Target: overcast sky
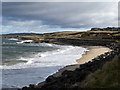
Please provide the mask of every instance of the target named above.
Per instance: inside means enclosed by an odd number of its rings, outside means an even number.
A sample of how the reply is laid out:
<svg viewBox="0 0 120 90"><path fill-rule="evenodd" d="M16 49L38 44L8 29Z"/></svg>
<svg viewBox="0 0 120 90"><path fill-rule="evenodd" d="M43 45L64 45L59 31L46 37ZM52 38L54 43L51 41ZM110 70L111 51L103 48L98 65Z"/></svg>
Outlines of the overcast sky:
<svg viewBox="0 0 120 90"><path fill-rule="evenodd" d="M2 27L2 32L5 33L21 33L25 32L42 33L50 32L67 31L73 31L88 30L92 27L100 27L117 26L118 22L117 5L117 3L109 2L75 2L77 3L71 2L51 2L47 3L43 2L22 2L24 3L20 2L4 2L2 5Z"/></svg>

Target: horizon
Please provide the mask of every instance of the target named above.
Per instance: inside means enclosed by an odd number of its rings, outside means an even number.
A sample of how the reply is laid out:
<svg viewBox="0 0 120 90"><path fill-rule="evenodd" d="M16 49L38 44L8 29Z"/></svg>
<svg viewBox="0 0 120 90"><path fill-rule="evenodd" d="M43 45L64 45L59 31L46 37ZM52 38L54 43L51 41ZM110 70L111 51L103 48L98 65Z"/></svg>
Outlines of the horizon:
<svg viewBox="0 0 120 90"><path fill-rule="evenodd" d="M64 32L74 32L74 31L78 32L91 31L92 28L84 30L78 31L80 30L72 30L70 31L71 30L67 31L63 30L65 31L60 31L48 32L43 33L35 32L23 32L13 33L9 32L11 33L3 33L1 34L0 32L0 35L4 34L2 35L7 34L23 34L21 33L26 34L24 33L29 34L27 33L31 34L30 33L36 34L40 34L51 33ZM120 28L119 26L117 27L103 27L106 28ZM100 27L96 27L94 28L98 28ZM102 29L102 28L101 27L101 29Z"/></svg>
<svg viewBox="0 0 120 90"><path fill-rule="evenodd" d="M92 28L96 27L100 28L107 27L116 27L118 26L117 9L117 2L76 2L78 3L72 2L30 2L3 2L2 7L2 29L3 29L0 33L0 34L19 33L50 33L54 32L73 31L86 31Z"/></svg>
<svg viewBox="0 0 120 90"><path fill-rule="evenodd" d="M92 29L90 28L91 29L87 29L75 30L64 30L60 31L60 30L48 32L14 32L4 33L0 33L1 34L9 34L22 33L34 33L39 34L50 33L63 32L72 32L77 31L75 32L79 31L77 32L82 31L90 31Z"/></svg>

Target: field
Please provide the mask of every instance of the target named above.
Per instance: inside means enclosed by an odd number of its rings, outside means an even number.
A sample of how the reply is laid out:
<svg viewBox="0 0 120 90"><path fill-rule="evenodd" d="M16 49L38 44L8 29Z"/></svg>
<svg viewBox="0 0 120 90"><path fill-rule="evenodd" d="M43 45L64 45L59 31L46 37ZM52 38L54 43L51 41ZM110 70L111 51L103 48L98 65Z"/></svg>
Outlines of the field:
<svg viewBox="0 0 120 90"><path fill-rule="evenodd" d="M62 32L48 33L43 34L29 35L18 35L14 37L14 36L12 37L24 40L29 40L27 39L32 40L34 40L34 43L44 43L42 42L49 43L47 42L51 43L54 43L59 41L57 40L62 38L67 39L71 39L86 40L94 40L109 41L117 41L117 43L120 39L120 31L83 31L79 32L75 31L74 32L70 31L72 32ZM8 38L7 35L6 38ZM9 38L11 38L10 36Z"/></svg>

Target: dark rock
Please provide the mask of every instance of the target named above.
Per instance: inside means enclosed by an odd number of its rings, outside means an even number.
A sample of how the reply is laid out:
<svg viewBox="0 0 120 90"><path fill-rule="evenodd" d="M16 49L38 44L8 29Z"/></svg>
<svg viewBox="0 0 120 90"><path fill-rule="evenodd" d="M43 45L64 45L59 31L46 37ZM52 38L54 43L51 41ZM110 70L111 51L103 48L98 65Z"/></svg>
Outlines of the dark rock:
<svg viewBox="0 0 120 90"><path fill-rule="evenodd" d="M23 90L28 90L28 88L26 86L21 89Z"/></svg>
<svg viewBox="0 0 120 90"><path fill-rule="evenodd" d="M30 88L35 88L35 85L34 84L30 84L29 87Z"/></svg>
<svg viewBox="0 0 120 90"><path fill-rule="evenodd" d="M54 80L56 78L52 76L49 76L46 80L46 82L50 82Z"/></svg>
<svg viewBox="0 0 120 90"><path fill-rule="evenodd" d="M101 55L96 58L92 59L92 61L87 62L89 63L82 64L78 67L80 68L77 68L73 71L69 71L67 70L63 71L62 75L58 77L49 76L46 80L43 86L40 86L42 87L38 89L43 90L48 90L46 89L51 90L49 89L54 90L52 89L59 90L68 89L68 90L72 88L76 88L79 86L75 83L79 82L79 83L83 81L89 74L93 73L97 70L102 68L105 63L112 60L115 56L115 55L120 54L120 46L117 44L116 43L113 47L113 44L109 44L112 42L102 42L101 44L101 41L98 41L96 44L96 41L88 41L87 43L87 40L67 39L61 38L56 40L58 41L56 42L61 42L74 45L80 45L84 43L84 45L100 45L108 47L112 49L112 51L110 52L106 52L106 53ZM21 90L26 90L29 88L25 87L23 87L25 88ZM36 88L33 86L28 86L31 88Z"/></svg>

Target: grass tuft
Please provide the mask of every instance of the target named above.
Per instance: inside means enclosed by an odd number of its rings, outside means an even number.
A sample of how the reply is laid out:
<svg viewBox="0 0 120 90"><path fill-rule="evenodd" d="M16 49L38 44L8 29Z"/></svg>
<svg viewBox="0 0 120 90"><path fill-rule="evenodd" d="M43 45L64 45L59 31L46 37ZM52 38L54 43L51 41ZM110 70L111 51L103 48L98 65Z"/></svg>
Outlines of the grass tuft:
<svg viewBox="0 0 120 90"><path fill-rule="evenodd" d="M88 76L85 81L80 85L86 85L81 87L90 88L120 88L120 81L119 83L120 79L120 56L116 56L111 62L107 62L103 67L101 70L97 71L94 73Z"/></svg>

